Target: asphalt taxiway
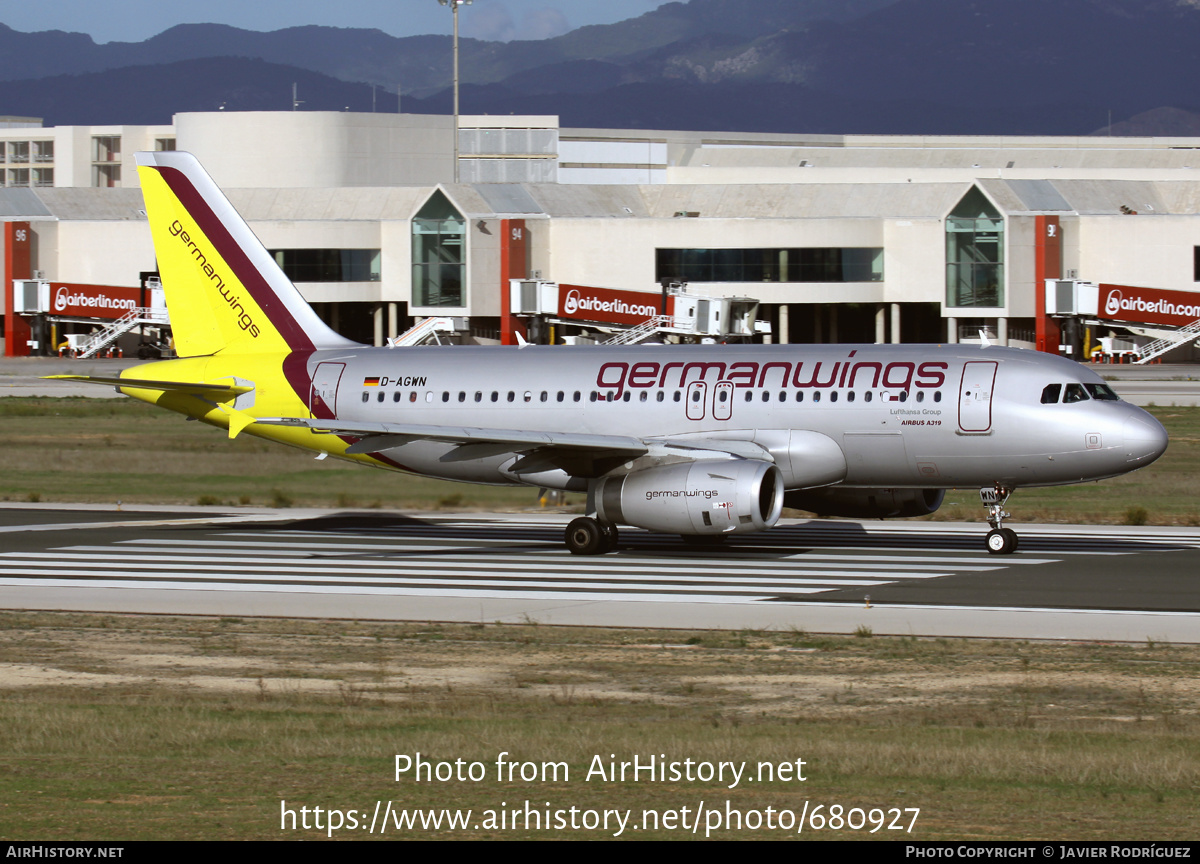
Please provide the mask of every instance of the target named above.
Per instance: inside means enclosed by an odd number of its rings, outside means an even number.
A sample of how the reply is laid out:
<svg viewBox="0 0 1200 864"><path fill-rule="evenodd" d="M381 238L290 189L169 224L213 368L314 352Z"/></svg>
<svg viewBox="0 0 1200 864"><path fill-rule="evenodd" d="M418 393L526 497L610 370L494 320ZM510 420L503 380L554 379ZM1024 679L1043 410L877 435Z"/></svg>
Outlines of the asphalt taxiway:
<svg viewBox="0 0 1200 864"><path fill-rule="evenodd" d="M1021 526L1021 550L1012 556L991 556L982 547L982 524L786 520L769 532L732 538L721 547L693 547L676 538L623 528L617 552L597 557L572 557L561 542L568 515L539 513L402 515L388 513L174 507L135 509L22 504L0 507L0 608L147 613L303 617L728 629L794 628L814 632L884 634L1074 640L1200 642L1200 529L1098 526Z"/></svg>

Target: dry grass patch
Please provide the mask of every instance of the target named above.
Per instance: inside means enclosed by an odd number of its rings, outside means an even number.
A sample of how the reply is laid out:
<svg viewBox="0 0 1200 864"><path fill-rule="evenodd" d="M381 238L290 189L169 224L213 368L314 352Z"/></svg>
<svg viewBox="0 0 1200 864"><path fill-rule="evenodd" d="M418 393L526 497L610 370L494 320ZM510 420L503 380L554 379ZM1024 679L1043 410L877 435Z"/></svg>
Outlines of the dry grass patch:
<svg viewBox="0 0 1200 864"><path fill-rule="evenodd" d="M381 797L409 807L496 807L500 801L553 800L556 806L658 808L727 801L743 808L813 804L921 807L916 838L1185 838L1193 836L1194 790L1200 783L1200 646L1029 644L982 641L808 636L800 632L700 633L538 627L0 613L0 727L5 730L0 816L10 837L182 838L278 836L279 799L326 807L368 807ZM600 784L581 781L596 754L779 763L804 758L810 779L802 784ZM391 777L393 755L418 751L430 758L479 760L490 766L501 751L521 760L567 762L573 779L559 784L396 784ZM534 830L495 836L547 836Z"/></svg>

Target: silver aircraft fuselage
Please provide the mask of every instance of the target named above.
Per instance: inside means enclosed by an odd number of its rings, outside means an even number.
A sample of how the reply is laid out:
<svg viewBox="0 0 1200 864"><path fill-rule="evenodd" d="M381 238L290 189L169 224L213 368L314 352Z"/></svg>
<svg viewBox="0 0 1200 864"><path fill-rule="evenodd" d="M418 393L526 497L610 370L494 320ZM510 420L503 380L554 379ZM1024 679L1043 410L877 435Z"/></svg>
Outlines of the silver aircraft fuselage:
<svg viewBox="0 0 1200 864"><path fill-rule="evenodd" d="M1148 412L1116 398L1097 374L1069 359L1027 350L954 345L879 345L675 346L470 348L466 347L317 351L307 358L314 403L338 421L636 436L668 443L695 439L754 443L770 453L782 472L785 489L824 487L956 488L997 485L1010 488L1078 483L1121 474L1150 463L1166 450L1167 433ZM586 489L586 470L524 464L512 445L375 438L376 452L396 467L429 476L476 483L537 485L565 489ZM645 463L636 459L623 465L605 465L603 473L638 470Z"/></svg>

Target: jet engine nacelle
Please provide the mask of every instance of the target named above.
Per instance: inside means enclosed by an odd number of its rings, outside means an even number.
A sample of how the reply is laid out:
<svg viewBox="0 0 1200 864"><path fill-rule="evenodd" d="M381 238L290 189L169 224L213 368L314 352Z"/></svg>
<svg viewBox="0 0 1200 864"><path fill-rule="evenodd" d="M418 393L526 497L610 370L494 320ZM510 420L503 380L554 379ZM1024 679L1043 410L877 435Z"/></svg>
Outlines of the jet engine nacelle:
<svg viewBox="0 0 1200 864"><path fill-rule="evenodd" d="M779 518L783 504L783 485L781 473L774 464L758 460L731 459L688 462L644 469L621 476L603 478L597 484L594 498L600 521L636 526L657 532L693 535L762 531L772 527Z"/></svg>
<svg viewBox="0 0 1200 864"><path fill-rule="evenodd" d="M824 516L837 516L853 518L889 518L923 516L935 512L943 502L945 491L940 489L884 489L826 488L787 492L783 503L788 507L808 511Z"/></svg>

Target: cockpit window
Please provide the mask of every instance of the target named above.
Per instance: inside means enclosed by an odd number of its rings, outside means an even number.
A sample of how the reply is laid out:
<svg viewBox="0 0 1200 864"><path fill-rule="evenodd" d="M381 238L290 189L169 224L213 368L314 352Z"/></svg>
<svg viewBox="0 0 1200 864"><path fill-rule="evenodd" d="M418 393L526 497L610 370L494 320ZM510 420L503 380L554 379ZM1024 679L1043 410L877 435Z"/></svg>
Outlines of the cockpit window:
<svg viewBox="0 0 1200 864"><path fill-rule="evenodd" d="M1079 383L1067 383L1063 400L1065 404L1075 403L1088 400L1089 396L1083 385Z"/></svg>
<svg viewBox="0 0 1200 864"><path fill-rule="evenodd" d="M1060 398L1062 386L1061 384L1049 384L1044 389L1041 396L1041 403L1046 404L1054 404L1058 402Z"/></svg>
<svg viewBox="0 0 1200 864"><path fill-rule="evenodd" d="M1088 392L1094 399L1102 401L1119 401L1119 396L1107 385L1102 383L1100 384L1089 383L1084 385Z"/></svg>

